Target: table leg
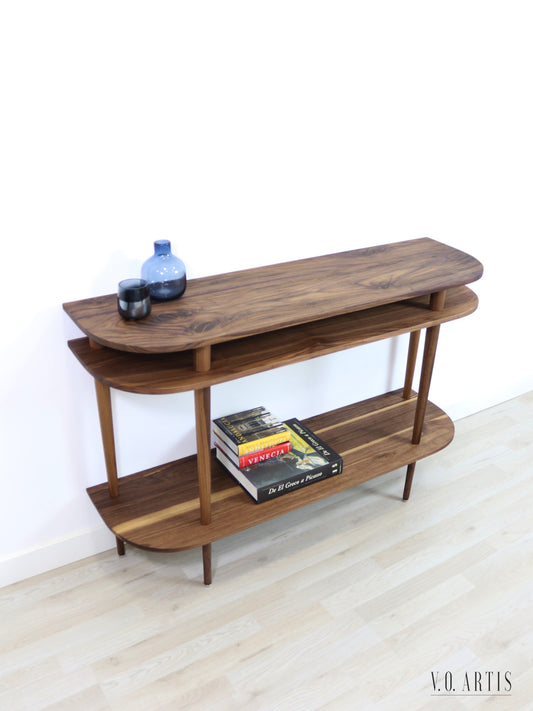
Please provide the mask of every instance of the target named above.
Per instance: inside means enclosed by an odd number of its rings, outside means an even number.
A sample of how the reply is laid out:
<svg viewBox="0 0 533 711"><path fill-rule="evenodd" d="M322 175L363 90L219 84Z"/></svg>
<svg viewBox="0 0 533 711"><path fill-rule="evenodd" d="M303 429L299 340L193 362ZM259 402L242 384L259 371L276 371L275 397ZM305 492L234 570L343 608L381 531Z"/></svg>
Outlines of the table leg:
<svg viewBox="0 0 533 711"><path fill-rule="evenodd" d="M403 496L403 500L407 501L409 499L411 488L416 462L412 462L414 463L409 464L407 469L405 482L404 487Z"/></svg>
<svg viewBox="0 0 533 711"><path fill-rule="evenodd" d="M412 386L417 356L420 337L420 330L410 332L409 346L403 394L403 399L409 399L411 396Z"/></svg>
<svg viewBox="0 0 533 711"><path fill-rule="evenodd" d="M419 444L421 437L433 369L438 339L440 327L438 324L427 329L426 333L422 366L413 430L412 441L413 444Z"/></svg>
<svg viewBox="0 0 533 711"><path fill-rule="evenodd" d="M412 436L412 444L419 444L421 439L422 432L433 370L440 327L441 324L427 328L426 332L422 365L415 414ZM446 291L442 291L431 294L430 303L430 309L437 311L444 309L446 295ZM408 465L404 488L403 499L408 500L410 494L416 461ZM410 344L410 356L411 354L411 342Z"/></svg>
<svg viewBox="0 0 533 711"><path fill-rule="evenodd" d="M212 581L211 555L212 546L210 542L202 547L203 563L204 585L210 585Z"/></svg>
<svg viewBox="0 0 533 711"><path fill-rule="evenodd" d="M205 388L194 391L195 405L197 452L197 466L200 504L200 519L202 524L207 525L211 523L211 441L210 432L211 424L210 401L210 388ZM194 361L195 370L204 372L210 369L210 346L195 350ZM212 580L211 557L211 543L202 546L204 578L204 585L210 585Z"/></svg>
<svg viewBox="0 0 533 711"><path fill-rule="evenodd" d="M110 387L95 379L95 385L102 439L108 482L109 492L112 497L117 497L119 493L116 458L113 423L110 391Z"/></svg>
<svg viewBox="0 0 533 711"><path fill-rule="evenodd" d="M210 449L210 388L206 388L195 391L196 430L197 448L197 460L200 506L200 515L202 524L209 524L211 521L211 473L210 460L211 456Z"/></svg>
<svg viewBox="0 0 533 711"><path fill-rule="evenodd" d="M98 409L104 454L108 483L109 495L114 498L118 497L119 491L114 434L110 387L95 379L95 386ZM119 555L125 555L125 550L124 543L121 539L116 538L117 551Z"/></svg>

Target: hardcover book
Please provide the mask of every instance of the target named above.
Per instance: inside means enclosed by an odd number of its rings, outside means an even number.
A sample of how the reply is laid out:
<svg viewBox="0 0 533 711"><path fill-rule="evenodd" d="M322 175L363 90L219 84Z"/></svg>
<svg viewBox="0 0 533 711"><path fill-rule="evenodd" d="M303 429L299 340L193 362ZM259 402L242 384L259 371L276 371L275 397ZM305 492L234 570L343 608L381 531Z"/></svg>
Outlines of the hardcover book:
<svg viewBox="0 0 533 711"><path fill-rule="evenodd" d="M216 435L214 445L222 449L228 458L236 467L241 468L256 464L265 460L285 454L290 451L291 447L290 441L283 442L280 444L240 456L231 451L225 446L224 442L220 441Z"/></svg>
<svg viewBox="0 0 533 711"><path fill-rule="evenodd" d="M298 420L293 418L284 422L289 431L291 450L287 453L244 468L238 468L228 457L227 453L220 446L216 446L216 456L229 472L258 504L341 473L343 464L342 457Z"/></svg>
<svg viewBox="0 0 533 711"><path fill-rule="evenodd" d="M253 409L215 419L213 423L213 432L220 442L228 449L239 457L254 452L278 445L289 440L289 434L286 426L262 406Z"/></svg>

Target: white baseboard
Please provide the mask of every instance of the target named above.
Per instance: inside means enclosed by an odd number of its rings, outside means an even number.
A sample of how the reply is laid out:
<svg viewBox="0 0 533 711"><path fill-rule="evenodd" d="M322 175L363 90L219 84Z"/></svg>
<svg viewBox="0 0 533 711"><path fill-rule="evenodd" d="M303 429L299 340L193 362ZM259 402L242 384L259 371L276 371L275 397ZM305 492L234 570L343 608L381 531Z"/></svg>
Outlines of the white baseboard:
<svg viewBox="0 0 533 711"><path fill-rule="evenodd" d="M533 377L529 377L518 380L511 384L507 383L505 387L498 388L497 384L492 385L490 392L481 391L470 393L468 400L455 402L448 405L443 406L440 400L436 399L453 421L459 420L498 405L502 403L533 391Z"/></svg>
<svg viewBox="0 0 533 711"><path fill-rule="evenodd" d="M14 583L108 550L115 547L115 536L103 525L96 528L79 531L67 537L50 541L39 547L20 551L0 560L0 587Z"/></svg>

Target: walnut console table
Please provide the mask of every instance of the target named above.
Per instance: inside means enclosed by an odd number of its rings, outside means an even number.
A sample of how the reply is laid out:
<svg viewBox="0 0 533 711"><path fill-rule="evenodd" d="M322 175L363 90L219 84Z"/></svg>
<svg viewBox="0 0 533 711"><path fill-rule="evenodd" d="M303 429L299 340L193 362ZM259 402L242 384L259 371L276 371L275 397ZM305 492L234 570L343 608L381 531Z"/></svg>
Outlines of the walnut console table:
<svg viewBox="0 0 533 711"><path fill-rule="evenodd" d="M483 267L475 258L431 239L424 238L191 280L182 299L153 305L151 315L140 321L125 321L118 315L115 294L63 304L67 313L87 336L70 341L70 348L95 381L108 481L87 490L104 521L116 536L118 554L124 554L124 541L148 550L175 551L202 546L205 584L211 583L211 542L351 487L405 465L407 469L403 498L408 499L416 462L448 445L455 430L449 417L428 399L440 324L472 313L477 307L477 296L465 285L481 278ZM258 505L254 503L217 462L210 448L210 388L216 384L408 332L410 336L404 388L307 419L306 423L344 457L344 473ZM194 390L197 455L118 478L116 463L110 388L143 394L165 394ZM411 390L420 332L426 330L418 394Z"/></svg>

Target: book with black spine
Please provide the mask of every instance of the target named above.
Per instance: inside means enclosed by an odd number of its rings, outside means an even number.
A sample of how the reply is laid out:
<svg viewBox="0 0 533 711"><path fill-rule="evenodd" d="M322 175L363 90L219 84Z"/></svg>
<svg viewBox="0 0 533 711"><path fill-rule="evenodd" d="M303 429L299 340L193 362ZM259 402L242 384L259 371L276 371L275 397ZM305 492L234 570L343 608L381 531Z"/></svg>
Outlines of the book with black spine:
<svg viewBox="0 0 533 711"><path fill-rule="evenodd" d="M238 468L228 457L221 444L216 444L216 457L234 478L243 487L256 503L261 503L341 473L343 465L342 457L295 417L284 422L289 431L291 446L290 452L245 468Z"/></svg>

